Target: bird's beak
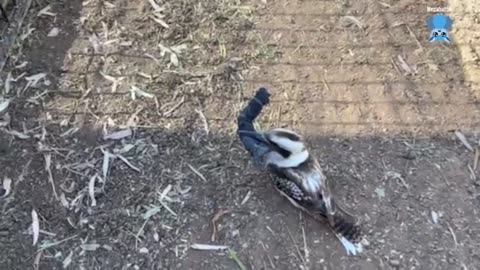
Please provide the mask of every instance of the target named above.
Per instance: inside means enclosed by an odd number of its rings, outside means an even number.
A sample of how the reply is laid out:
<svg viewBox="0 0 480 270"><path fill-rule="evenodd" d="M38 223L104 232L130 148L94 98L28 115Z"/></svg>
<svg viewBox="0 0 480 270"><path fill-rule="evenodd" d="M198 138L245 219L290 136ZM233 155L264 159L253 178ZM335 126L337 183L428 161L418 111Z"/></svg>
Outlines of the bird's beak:
<svg viewBox="0 0 480 270"><path fill-rule="evenodd" d="M261 142L268 144L270 144L268 140L266 138L264 134L264 133L252 131L245 131L241 130L243 131L239 131L239 135L242 136L246 136L254 139Z"/></svg>

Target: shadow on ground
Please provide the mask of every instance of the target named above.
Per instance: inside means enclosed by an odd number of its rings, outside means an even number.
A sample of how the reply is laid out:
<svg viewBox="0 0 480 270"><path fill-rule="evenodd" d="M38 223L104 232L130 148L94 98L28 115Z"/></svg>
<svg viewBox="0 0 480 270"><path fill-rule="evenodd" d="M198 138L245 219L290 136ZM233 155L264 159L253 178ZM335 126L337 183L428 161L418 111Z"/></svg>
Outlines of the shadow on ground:
<svg viewBox="0 0 480 270"><path fill-rule="evenodd" d="M316 269L323 266L327 269L385 269L390 267L448 269L477 265L480 258L477 253L476 208L479 204L476 183L470 178L467 165L472 157L462 146L447 139L417 140L374 138L308 138L309 145L320 159L327 175L332 181L336 197L363 220L371 245L361 258L348 258L338 242L325 225L302 215L274 190L266 174L255 169L235 138L213 134L196 137L189 133L166 131L135 131L132 136L119 141L104 141L98 131L84 129L62 141L60 137L48 138L42 142L46 149L40 152L30 149L26 142L13 141L11 146L15 151L1 158L4 165L11 158L17 158L17 163L29 164L23 168L7 166L6 174L14 180L14 193L2 201L3 212L0 227L2 246L9 251L5 264L25 269L31 266L35 257L35 249L31 244L31 235L25 234L31 221L29 214L33 207L39 213L41 230L39 246L53 245L44 250L41 258L40 269L60 269L66 258L72 259L71 265L95 269L122 269L136 266L142 269L236 269L235 263L224 253L212 251L196 251L188 248L195 243L226 245L236 251L240 260L250 269L290 269L301 265ZM52 154L52 171L57 192L69 203L66 207L54 198L44 165L44 153ZM103 178L104 155L102 150L121 155L128 163L119 158L109 160L107 179ZM95 183L96 206L92 206L87 186L94 175L101 176ZM217 220L217 231L212 242L212 220L217 213L226 210L230 211ZM59 131L47 130L53 135ZM434 225L433 214L438 220Z"/></svg>

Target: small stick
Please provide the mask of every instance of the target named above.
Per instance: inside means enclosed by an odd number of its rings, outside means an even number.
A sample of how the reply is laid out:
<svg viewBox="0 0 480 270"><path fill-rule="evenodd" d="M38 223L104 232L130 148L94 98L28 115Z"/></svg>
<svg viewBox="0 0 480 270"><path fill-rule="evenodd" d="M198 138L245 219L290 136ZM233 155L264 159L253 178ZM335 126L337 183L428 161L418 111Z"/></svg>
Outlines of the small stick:
<svg viewBox="0 0 480 270"><path fill-rule="evenodd" d="M166 117L170 115L172 113L184 103L185 99L185 97L182 97L182 98L179 103L178 103L169 110L168 111L164 113L165 118Z"/></svg>
<svg viewBox="0 0 480 270"><path fill-rule="evenodd" d="M475 148L475 152L474 163L473 170L475 171L477 169L479 156L479 150L478 146L476 147Z"/></svg>
<svg viewBox="0 0 480 270"><path fill-rule="evenodd" d="M221 209L217 214L216 213L212 220L213 230L211 238L211 241L214 242L216 237L216 231L217 233L216 227L216 223L222 216L227 214L231 212L231 211L227 209L225 210Z"/></svg>
<svg viewBox="0 0 480 270"><path fill-rule="evenodd" d="M136 238L135 243L135 249L138 250L138 244L139 240L141 243L140 236L142 234L146 224L148 222L149 218L147 218L143 223L141 227L135 237Z"/></svg>
<svg viewBox="0 0 480 270"><path fill-rule="evenodd" d="M242 270L247 270L247 269L239 259L235 251L230 249L229 250L229 258L233 260L239 267Z"/></svg>
<svg viewBox="0 0 480 270"><path fill-rule="evenodd" d="M300 259L303 263L305 266L306 262L300 251L300 250L293 237L287 225L287 230L292 241L300 258Z"/></svg>
<svg viewBox="0 0 480 270"><path fill-rule="evenodd" d="M303 226L302 227L302 231L304 243L304 250L306 262L309 262L309 252L306 240L305 230Z"/></svg>
<svg viewBox="0 0 480 270"><path fill-rule="evenodd" d="M266 254L271 266L272 266L272 269L276 269L276 268L266 249L265 244L264 246L263 242L260 241L260 243L262 247L266 253Z"/></svg>
<svg viewBox="0 0 480 270"><path fill-rule="evenodd" d="M455 249L457 249L458 244L456 236L452 228L448 222L447 221L447 225L454 241L455 245Z"/></svg>
<svg viewBox="0 0 480 270"><path fill-rule="evenodd" d="M56 199L59 200L59 198L57 194L53 177L51 170L51 153L46 153L44 154L45 164L45 168L48 174L49 183L50 182L52 187L53 193Z"/></svg>
<svg viewBox="0 0 480 270"><path fill-rule="evenodd" d="M330 88L326 80L324 79L322 80L326 89L330 92Z"/></svg>
<svg viewBox="0 0 480 270"><path fill-rule="evenodd" d="M209 135L209 128L207 120L205 116L201 110L195 109L197 110L195 110L197 114L199 114L200 117L204 125L204 130L205 128L206 135Z"/></svg>
<svg viewBox="0 0 480 270"><path fill-rule="evenodd" d="M469 170L471 176L470 176L473 181L476 181L476 175L474 171L470 165L469 163L467 166Z"/></svg>
<svg viewBox="0 0 480 270"><path fill-rule="evenodd" d="M408 24L405 24L407 28L410 33L410 34L415 40L417 44L423 53L424 49L424 48L419 41L416 36L411 29Z"/></svg>
<svg viewBox="0 0 480 270"><path fill-rule="evenodd" d="M188 163L186 163L189 168L198 176L205 182L208 182L205 177L192 166Z"/></svg>
<svg viewBox="0 0 480 270"><path fill-rule="evenodd" d="M401 77L403 75L399 69L393 58L392 57L391 62L395 69L399 74Z"/></svg>

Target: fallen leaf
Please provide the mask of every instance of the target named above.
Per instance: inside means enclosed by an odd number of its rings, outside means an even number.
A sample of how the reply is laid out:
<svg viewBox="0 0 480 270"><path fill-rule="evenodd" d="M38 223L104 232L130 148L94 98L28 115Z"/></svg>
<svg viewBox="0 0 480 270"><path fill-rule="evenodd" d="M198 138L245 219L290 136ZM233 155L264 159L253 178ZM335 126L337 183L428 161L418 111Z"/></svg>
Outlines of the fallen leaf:
<svg viewBox="0 0 480 270"><path fill-rule="evenodd" d="M62 192L60 195L60 200L62 204L62 206L63 206L68 209L69 209L69 204L66 198L64 193Z"/></svg>
<svg viewBox="0 0 480 270"><path fill-rule="evenodd" d="M152 7L155 11L156 12L161 12L166 9L161 7L154 1L156 0L149 0L149 2Z"/></svg>
<svg viewBox="0 0 480 270"><path fill-rule="evenodd" d="M187 44L182 44L180 45L174 46L169 49L177 54L180 54L185 50L187 49Z"/></svg>
<svg viewBox="0 0 480 270"><path fill-rule="evenodd" d="M44 250L40 250L35 257L33 264L33 268L36 270L38 270L41 259L43 256L43 254Z"/></svg>
<svg viewBox="0 0 480 270"><path fill-rule="evenodd" d="M52 6L48 5L40 11L37 16L45 15L55 17L56 15L56 13L54 13L50 12L51 7Z"/></svg>
<svg viewBox="0 0 480 270"><path fill-rule="evenodd" d="M378 188L378 186L375 190L376 193L380 200L381 199L385 197L385 190L382 188Z"/></svg>
<svg viewBox="0 0 480 270"><path fill-rule="evenodd" d="M170 62L176 67L178 67L179 63L179 61L177 55L175 53L171 53L170 56Z"/></svg>
<svg viewBox="0 0 480 270"><path fill-rule="evenodd" d="M355 17L353 16L344 16L344 19L350 20L352 22L359 28L362 30L364 30L363 24Z"/></svg>
<svg viewBox="0 0 480 270"><path fill-rule="evenodd" d="M124 129L110 134L103 137L105 138L102 139L106 140L110 139L115 140L117 140L125 138L132 135L132 130L130 129Z"/></svg>
<svg viewBox="0 0 480 270"><path fill-rule="evenodd" d="M160 195L158 199L160 200L158 201L163 201L163 200L166 196L171 190L173 186L170 184L168 185L167 186Z"/></svg>
<svg viewBox="0 0 480 270"><path fill-rule="evenodd" d="M8 94L10 92L11 88L11 82L13 79L12 74L13 73L9 72L5 81L5 94ZM1 113L1 109L0 111Z"/></svg>
<svg viewBox="0 0 480 270"><path fill-rule="evenodd" d="M103 176L105 180L107 179L109 166L110 157L110 153L108 151L104 151L104 157L102 165L102 170Z"/></svg>
<svg viewBox="0 0 480 270"><path fill-rule="evenodd" d="M147 220L148 219L152 216L158 213L159 211L160 213L161 208L157 207L153 207L146 211L144 215L143 214L143 219Z"/></svg>
<svg viewBox="0 0 480 270"><path fill-rule="evenodd" d="M411 68L406 62L400 55L398 55L398 59L400 63L400 65L404 71L408 74L413 74L413 70Z"/></svg>
<svg viewBox="0 0 480 270"><path fill-rule="evenodd" d="M3 188L5 191L5 192L2 197L1 195L0 198L4 198L8 196L9 195L11 191L11 187L12 181L10 178L6 177L5 177L3 181Z"/></svg>
<svg viewBox="0 0 480 270"><path fill-rule="evenodd" d="M71 263L72 261L73 253L71 250L68 256L67 256L63 262L63 267L64 269L68 267Z"/></svg>
<svg viewBox="0 0 480 270"><path fill-rule="evenodd" d="M9 131L5 131L9 134L20 139L29 139L30 137L30 136L25 134L18 131L12 130L7 130Z"/></svg>
<svg viewBox="0 0 480 270"><path fill-rule="evenodd" d="M439 217L437 213L435 211L431 211L431 215L433 223L436 224L438 223L438 217Z"/></svg>
<svg viewBox="0 0 480 270"><path fill-rule="evenodd" d="M126 158L120 155L115 155L119 158L126 164L131 168L136 171L140 172L140 169L139 169L131 164Z"/></svg>
<svg viewBox="0 0 480 270"><path fill-rule="evenodd" d="M8 107L10 103L10 99L6 99L4 100L0 100L0 113L3 113Z"/></svg>
<svg viewBox="0 0 480 270"><path fill-rule="evenodd" d="M113 83L111 89L112 93L116 92L117 89L122 80L126 79L124 78L126 77L121 77L117 78L107 75L102 72L99 73L103 76L103 77Z"/></svg>
<svg viewBox="0 0 480 270"><path fill-rule="evenodd" d="M224 250L228 249L228 246L217 245L201 244L195 244L191 245L192 250L193 249L200 250Z"/></svg>
<svg viewBox="0 0 480 270"><path fill-rule="evenodd" d="M37 241L38 241L40 229L39 226L39 221L37 212L36 212L34 208L31 213L32 219L32 225L33 241L33 245L36 245Z"/></svg>
<svg viewBox="0 0 480 270"><path fill-rule="evenodd" d="M136 96L137 94L144 97L149 98L154 98L154 95L153 95L142 90L135 86L132 86L130 90L131 94L131 98L134 100L136 100Z"/></svg>
<svg viewBox="0 0 480 270"><path fill-rule="evenodd" d="M465 136L461 132L457 130L456 132L455 130L455 134L457 137L468 150L473 151L474 151L473 148L467 140Z"/></svg>
<svg viewBox="0 0 480 270"><path fill-rule="evenodd" d="M241 205L244 205L249 199L251 195L251 191L249 190L244 198L241 203Z"/></svg>
<svg viewBox="0 0 480 270"><path fill-rule="evenodd" d="M169 29L169 27L167 23L161 19L157 17L154 16L150 16L150 18L159 24L163 27L167 29Z"/></svg>
<svg viewBox="0 0 480 270"><path fill-rule="evenodd" d="M89 194L91 201L91 206L96 206L95 193L95 181L97 177L96 173L94 176L90 178L89 184L88 186Z"/></svg>
<svg viewBox="0 0 480 270"><path fill-rule="evenodd" d="M34 75L26 77L24 78L27 80L29 85L35 87L42 78L43 80L46 76L46 73L39 73Z"/></svg>
<svg viewBox="0 0 480 270"><path fill-rule="evenodd" d="M160 49L160 56L163 57L164 57L167 52L171 53L171 50L163 45L162 44L158 44L158 45Z"/></svg>
<svg viewBox="0 0 480 270"><path fill-rule="evenodd" d="M116 7L114 4L107 1L104 2L107 7L112 9Z"/></svg>
<svg viewBox="0 0 480 270"><path fill-rule="evenodd" d="M102 49L102 46L100 41L96 34L95 33L90 36L89 35L89 40L93 48L95 53L101 53Z"/></svg>
<svg viewBox="0 0 480 270"><path fill-rule="evenodd" d="M60 31L59 28L55 27L51 29L47 36L50 37L54 37L58 36Z"/></svg>
<svg viewBox="0 0 480 270"><path fill-rule="evenodd" d="M81 248L86 251L94 251L100 247L100 245L98 244L84 244L80 245Z"/></svg>

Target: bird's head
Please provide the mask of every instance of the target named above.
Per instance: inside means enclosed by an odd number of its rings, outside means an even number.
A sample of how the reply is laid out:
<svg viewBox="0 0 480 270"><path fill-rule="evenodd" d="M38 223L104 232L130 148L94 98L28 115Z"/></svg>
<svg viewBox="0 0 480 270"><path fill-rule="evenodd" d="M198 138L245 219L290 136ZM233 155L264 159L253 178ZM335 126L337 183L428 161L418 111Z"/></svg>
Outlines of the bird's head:
<svg viewBox="0 0 480 270"><path fill-rule="evenodd" d="M266 146L270 149L268 158L270 162L282 167L293 167L305 161L309 155L302 136L291 130L280 128L274 129L262 132L241 131L241 136L247 136L253 138Z"/></svg>
<svg viewBox="0 0 480 270"><path fill-rule="evenodd" d="M303 152L306 148L302 136L291 130L280 128L276 128L263 133L266 139L266 140L281 153L289 154L290 155L294 155Z"/></svg>

